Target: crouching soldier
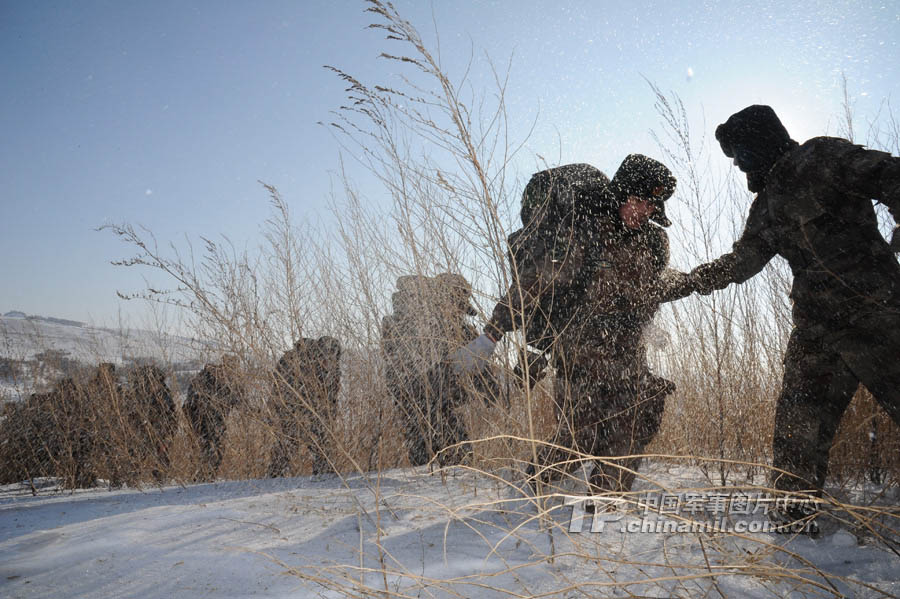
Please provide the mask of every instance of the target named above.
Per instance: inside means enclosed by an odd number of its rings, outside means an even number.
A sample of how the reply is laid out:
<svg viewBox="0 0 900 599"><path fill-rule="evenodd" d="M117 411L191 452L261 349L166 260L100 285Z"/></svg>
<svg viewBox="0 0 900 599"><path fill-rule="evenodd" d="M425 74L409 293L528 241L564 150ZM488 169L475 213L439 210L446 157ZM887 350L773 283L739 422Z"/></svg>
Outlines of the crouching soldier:
<svg viewBox="0 0 900 599"><path fill-rule="evenodd" d="M671 225L664 212L664 201L672 195L677 181L662 163L635 153L624 160L611 182L602 172L586 164L572 164L535 173L524 190L522 212L523 228L510 236L510 257L514 269L511 289L497 305L482 334L457 355L463 369L480 369L503 334L520 328L533 355L548 356L556 371L554 399L558 422L557 434L549 441L565 449L547 449L538 456L537 472L545 482L564 474L580 463L570 453L574 451L598 457L589 480L592 492L629 491L641 458L614 459L642 453L659 428L666 396L674 392L674 384L649 372L643 334L661 303L687 295L685 275L668 270L668 240L664 227Z"/></svg>
<svg viewBox="0 0 900 599"><path fill-rule="evenodd" d="M187 422L200 445L203 467L207 471L202 477L214 479L224 453L223 441L227 418L233 408L237 406L241 400L241 387L239 383L238 360L236 356L225 355L221 364L208 364L191 380L182 409Z"/></svg>
<svg viewBox="0 0 900 599"><path fill-rule="evenodd" d="M313 460L312 474L316 475L335 470L327 449L330 444L329 430L334 426L341 383L340 360L342 347L337 339L325 336L318 339L302 338L295 342L294 348L286 352L279 361L274 374L274 410L276 439L271 458L269 470L269 477L288 476L298 474L291 469L291 465L298 453L301 441L305 441Z"/></svg>

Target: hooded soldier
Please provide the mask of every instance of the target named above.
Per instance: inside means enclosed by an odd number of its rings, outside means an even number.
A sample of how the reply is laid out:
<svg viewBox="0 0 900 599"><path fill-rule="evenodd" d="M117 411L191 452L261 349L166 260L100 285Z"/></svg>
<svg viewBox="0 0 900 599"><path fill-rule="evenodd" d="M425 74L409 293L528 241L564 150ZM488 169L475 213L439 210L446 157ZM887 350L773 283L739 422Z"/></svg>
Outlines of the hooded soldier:
<svg viewBox="0 0 900 599"><path fill-rule="evenodd" d="M328 451L330 436L328 432L337 415L337 404L341 386L340 360L342 351L340 343L335 337L323 336L318 339L301 338L296 341L293 348L285 353L279 361L274 372L274 385L276 428L277 439L270 461L269 476L276 477L294 474L291 470L291 461L298 452L301 442L305 442L313 459L312 473L316 475L335 470Z"/></svg>
<svg viewBox="0 0 900 599"><path fill-rule="evenodd" d="M124 391L135 435L135 447L131 448L132 456L141 462L149 457L152 463L152 475L157 482L163 482L166 471L170 463L171 442L177 429L176 407L171 393L166 382L166 373L156 365L140 365L128 373L127 386Z"/></svg>
<svg viewBox="0 0 900 599"><path fill-rule="evenodd" d="M885 204L896 222L900 222L900 159L887 153L866 149L841 138L817 137L801 145L792 139L770 106L753 105L733 115L715 131L722 150L747 177L748 188L757 194L751 205L744 231L729 253L690 272L691 285L703 294L745 281L759 272L776 254L786 258L792 270L793 325L784 360L784 377L776 408L774 442L774 487L789 491L821 492L827 476L828 454L841 417L860 383L864 384L898 425L900 421L900 269L895 252L900 251L900 235L895 227L890 245L880 234L872 199Z"/></svg>
<svg viewBox="0 0 900 599"><path fill-rule="evenodd" d="M397 291L392 295L393 313L384 317L382 323L382 351L385 361L385 380L401 419L405 444L411 465L420 466L449 446L457 445L466 440L467 434L456 410L471 397L470 391L491 391L488 384L465 388L440 365L466 341L477 335L477 330L468 321L468 317L477 314L471 303L472 289L467 280L457 273L442 273L433 277L410 275L397 278ZM460 450L440 453L442 463L459 462L465 453L461 446Z"/></svg>
<svg viewBox="0 0 900 599"><path fill-rule="evenodd" d="M224 454L223 442L226 429L226 421L232 409L240 403L243 393L243 387L240 382L239 361L235 355L224 355L221 364L208 364L190 381L185 401L182 405L182 410L189 425L199 442L206 471L205 476L214 478Z"/></svg>
<svg viewBox="0 0 900 599"><path fill-rule="evenodd" d="M650 374L641 335L662 302L681 297L667 281L680 281L685 275L668 270L668 239L663 227L671 224L664 212L664 203L674 192L676 181L664 164L636 153L627 156L611 181L590 165L569 165L536 173L526 187L522 204L545 205L543 222L531 220L510 238L514 275L511 289L496 307L482 334L456 355L461 370L475 370L488 360L498 340L506 332L521 328L528 344L550 359L556 369L555 402L559 424L555 444L595 456L639 455L658 429L666 396L675 390L673 384ZM618 491L630 489L639 458L608 467L596 465L590 481L594 491ZM552 478L554 466L568 459L564 452L550 451L539 457L545 478Z"/></svg>

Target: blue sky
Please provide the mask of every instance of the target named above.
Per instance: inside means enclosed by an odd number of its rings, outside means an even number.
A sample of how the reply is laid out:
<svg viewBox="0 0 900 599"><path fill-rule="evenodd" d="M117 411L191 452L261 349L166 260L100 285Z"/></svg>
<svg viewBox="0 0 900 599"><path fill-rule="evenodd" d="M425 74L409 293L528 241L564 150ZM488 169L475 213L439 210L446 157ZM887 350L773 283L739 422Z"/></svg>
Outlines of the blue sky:
<svg viewBox="0 0 900 599"><path fill-rule="evenodd" d="M397 66L376 57L391 50L358 0L245 2L129 1L32 2L0 0L0 205L0 312L13 310L110 324L120 312L131 318L147 308L117 300L114 292L140 290L142 274L108 264L132 253L110 234L93 230L106 222L147 226L161 243L226 235L240 247L259 244L259 228L268 212L267 196L257 179L277 186L298 220L328 223L326 205L341 149L321 124L344 100L344 84L321 66L334 65L369 83L395 82ZM771 103L797 140L837 130L843 71L848 79L858 120L873 119L884 99L900 100L900 5L896 2L652 2L424 1L398 0L393 3L433 43L436 23L445 70L458 77L473 56L473 85L488 85L484 54L503 67L511 57L508 108L514 135L523 136L537 115L537 125L526 146L526 155L541 154L551 163L591 162L610 174L628 152L660 155L648 131L659 124L647 80L682 97L697 127L704 121L708 130L748 103ZM364 173L351 173L370 202L384 202L384 195Z"/></svg>

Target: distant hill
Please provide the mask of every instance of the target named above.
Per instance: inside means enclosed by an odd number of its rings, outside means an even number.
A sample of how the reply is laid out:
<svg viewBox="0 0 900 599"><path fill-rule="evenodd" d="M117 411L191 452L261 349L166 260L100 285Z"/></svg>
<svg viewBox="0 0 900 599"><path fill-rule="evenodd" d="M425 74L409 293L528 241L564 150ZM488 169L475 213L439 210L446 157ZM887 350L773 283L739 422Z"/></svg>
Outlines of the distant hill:
<svg viewBox="0 0 900 599"><path fill-rule="evenodd" d="M186 361L200 358L201 344L187 338L151 331L136 329L114 330L91 326L82 322L52 317L28 315L20 311L10 311L0 317L0 356L15 359L31 359L37 354L49 350L65 351L71 359L86 363L104 361L120 364L131 360L149 358L167 362Z"/></svg>
<svg viewBox="0 0 900 599"><path fill-rule="evenodd" d="M27 315L23 312L19 311L10 311L3 315L3 318L15 318L42 321L67 326L84 327L85 323L77 321L52 317L46 317L38 315Z"/></svg>

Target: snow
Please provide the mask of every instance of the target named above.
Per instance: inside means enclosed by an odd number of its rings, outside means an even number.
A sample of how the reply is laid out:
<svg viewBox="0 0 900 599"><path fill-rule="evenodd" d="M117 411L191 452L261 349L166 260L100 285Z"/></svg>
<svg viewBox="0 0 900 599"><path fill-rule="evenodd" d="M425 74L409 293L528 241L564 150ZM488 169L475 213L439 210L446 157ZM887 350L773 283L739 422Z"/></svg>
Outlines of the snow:
<svg viewBox="0 0 900 599"><path fill-rule="evenodd" d="M200 352L189 339L140 329L112 330L54 318L35 317L23 318L8 314L0 317L0 337L3 341L0 356L22 360L31 359L37 354L49 349L65 351L68 358L84 363L112 362L121 364L126 357L150 357L170 361L181 361L196 358Z"/></svg>
<svg viewBox="0 0 900 599"><path fill-rule="evenodd" d="M627 596L669 597L720 596L730 597L887 596L900 594L900 559L883 544L860 542L844 529L817 539L763 533L734 536L711 534L622 532L641 517L632 511L595 533L587 523L581 533L568 533L572 508L560 506L541 520L533 497L506 473L486 474L460 468L432 474L421 468L351 476L238 481L137 490L59 492L49 485L34 496L23 485L0 489L0 597L323 597L374 596L383 590L412 597ZM652 475L674 485L708 486L698 470L655 467Z"/></svg>

